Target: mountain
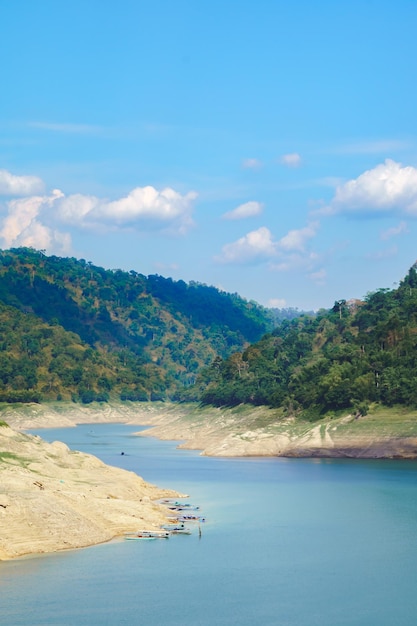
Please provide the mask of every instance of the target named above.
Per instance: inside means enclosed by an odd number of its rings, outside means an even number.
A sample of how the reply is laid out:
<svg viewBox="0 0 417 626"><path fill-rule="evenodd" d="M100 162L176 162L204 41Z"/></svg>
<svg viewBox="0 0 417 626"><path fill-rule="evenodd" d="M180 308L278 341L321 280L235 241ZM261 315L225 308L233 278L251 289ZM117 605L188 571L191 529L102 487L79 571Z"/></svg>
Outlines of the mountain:
<svg viewBox="0 0 417 626"><path fill-rule="evenodd" d="M379 403L386 406L401 405L417 408L417 264L412 267L396 289L381 289L366 296L363 301L338 300L330 311L320 311L316 316L302 315L296 319L282 321L277 328L241 352L236 352L226 359L217 359L199 375L196 385L204 403L220 406L235 406L241 403L282 407L284 414L291 416L298 415L309 420L318 419L324 415L348 410L359 416L367 413L370 403Z"/></svg>
<svg viewBox="0 0 417 626"><path fill-rule="evenodd" d="M194 282L177 281L157 275L145 276L134 271L107 270L80 259L49 256L30 247L0 251L0 401L35 401L53 399L72 399L78 401L106 400L110 396L133 400L194 398L191 389L198 373L217 358L224 358L258 340L275 326L277 314L253 302L246 301L237 294L229 294L212 287ZM296 313L290 310L284 316Z"/></svg>

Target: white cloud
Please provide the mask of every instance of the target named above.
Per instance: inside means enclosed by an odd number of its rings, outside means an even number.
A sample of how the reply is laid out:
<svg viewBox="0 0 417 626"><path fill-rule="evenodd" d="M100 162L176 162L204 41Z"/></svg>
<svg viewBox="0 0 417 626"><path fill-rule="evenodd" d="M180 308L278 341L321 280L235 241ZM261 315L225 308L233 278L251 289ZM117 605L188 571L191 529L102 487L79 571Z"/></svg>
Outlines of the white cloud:
<svg viewBox="0 0 417 626"><path fill-rule="evenodd" d="M67 225L75 225L81 228L85 227L88 220L88 217L99 204L100 200L94 196L90 196L79 194L73 194L69 196L62 194L53 208L53 216L55 220Z"/></svg>
<svg viewBox="0 0 417 626"><path fill-rule="evenodd" d="M381 231L380 238L383 240L387 240L393 237L401 235L409 232L406 222L402 221L398 224L398 226L390 228L382 232Z"/></svg>
<svg viewBox="0 0 417 626"><path fill-rule="evenodd" d="M71 251L71 237L68 233L64 233L50 228L42 224L34 219L29 228L22 230L22 231L10 246L15 247L20 247L21 246L34 248L62 254L69 254Z"/></svg>
<svg viewBox="0 0 417 626"><path fill-rule="evenodd" d="M175 234L185 234L194 224L192 217L193 202L197 195L194 191L183 195L170 188L166 188L160 191L151 186L134 188L127 196L114 201L102 200L96 197L77 194L61 198L55 207L55 216L62 222L76 226L80 228L113 230L123 228L142 230L161 230Z"/></svg>
<svg viewBox="0 0 417 626"><path fill-rule="evenodd" d="M281 156L280 161L281 164L287 166L287 167L296 168L300 166L302 162L301 156L297 153L290 153Z"/></svg>
<svg viewBox="0 0 417 626"><path fill-rule="evenodd" d="M263 205L256 201L250 201L236 207L234 210L228 212L223 215L223 219L234 220L243 219L261 214L262 212Z"/></svg>
<svg viewBox="0 0 417 626"><path fill-rule="evenodd" d="M71 226L81 229L87 229L96 231L128 229L139 231L156 230L171 234L184 234L193 224L192 214L193 200L197 197L193 191L183 195L170 188L159 191L152 187L135 188L125 197L114 201L110 201L91 196L76 194L66 196L59 190L55 190L49 195L28 195L33 186L27 184L28 197L11 200L6 203L7 214L0 223L0 239L5 247L25 245L43 249L55 253L69 253L71 245L71 238L68 232L61 232L61 228ZM22 183L19 188L23 191Z"/></svg>
<svg viewBox="0 0 417 626"><path fill-rule="evenodd" d="M44 184L42 180L35 176L18 176L12 174L6 170L0 170L0 195L17 196L23 196L40 193L44 190Z"/></svg>
<svg viewBox="0 0 417 626"><path fill-rule="evenodd" d="M389 159L370 170L366 171L357 178L338 186L335 194L329 205L318 211L318 213L328 215L342 213L371 214L384 212L392 214L396 213L408 215L417 216L417 169L411 166L404 167L399 163Z"/></svg>
<svg viewBox="0 0 417 626"><path fill-rule="evenodd" d="M135 188L127 197L99 206L94 212L98 217L119 224L130 224L140 221L154 221L177 226L180 231L184 231L193 224L191 217L192 202L198 195L194 192L190 192L184 196L169 187L159 191L150 185L142 188Z"/></svg>
<svg viewBox="0 0 417 626"><path fill-rule="evenodd" d="M235 263L240 264L257 262L266 260L276 255L276 245L273 241L271 232L265 226L250 232L235 242L227 244L223 246L221 255L215 259L222 263Z"/></svg>
<svg viewBox="0 0 417 626"><path fill-rule="evenodd" d="M290 231L278 241L274 241L272 234L268 228L262 227L247 234L235 242L223 246L221 255L214 260L222 263L235 264L258 263L268 261L270 269L277 271L288 271L296 269L305 269L312 271L319 259L317 254L307 249L307 244L316 234L319 226L319 222L313 222L304 228Z"/></svg>
<svg viewBox="0 0 417 626"><path fill-rule="evenodd" d="M276 271L282 272L297 271L304 271L313 272L321 258L317 253L309 249L309 242L316 236L320 223L316 221L309 224L305 228L291 230L276 243L278 261L273 260L270 264L270 269Z"/></svg>
<svg viewBox="0 0 417 626"><path fill-rule="evenodd" d="M69 253L71 246L71 239L69 234L63 233L41 221L40 217L41 215L42 207L51 207L55 201L62 196L62 192L55 190L51 196L34 196L26 198L13 200L8 203L8 215L4 218L0 228L0 238L3 242L3 247L31 246L40 249L46 249L51 252Z"/></svg>
<svg viewBox="0 0 417 626"><path fill-rule="evenodd" d="M295 229L290 231L283 237L279 240L278 244L279 248L287 252L294 251L304 251L307 241L315 236L319 226L319 222L313 222L301 229Z"/></svg>
<svg viewBox="0 0 417 626"><path fill-rule="evenodd" d="M242 163L242 168L245 169L260 169L263 165L261 161L255 158L247 158L249 159L245 159Z"/></svg>
<svg viewBox="0 0 417 626"><path fill-rule="evenodd" d="M16 241L20 234L30 227L31 223L35 220L38 214L39 208L46 198L42 197L32 197L26 199L14 200L9 203L9 215L4 219L0 233L0 235L5 241L7 246L13 245Z"/></svg>

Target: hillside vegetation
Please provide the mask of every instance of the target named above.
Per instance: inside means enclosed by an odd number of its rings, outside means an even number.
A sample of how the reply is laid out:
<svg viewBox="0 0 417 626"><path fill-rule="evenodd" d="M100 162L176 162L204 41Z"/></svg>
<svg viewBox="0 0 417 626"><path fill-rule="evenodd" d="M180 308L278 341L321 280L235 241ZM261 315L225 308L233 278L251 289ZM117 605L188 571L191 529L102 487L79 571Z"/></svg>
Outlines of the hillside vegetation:
<svg viewBox="0 0 417 626"><path fill-rule="evenodd" d="M207 366L217 357L225 358L235 351L241 350L273 328L279 313L270 311L253 302L202 284L177 281L157 275L145 276L134 271L106 270L83 260L50 256L30 248L0 251L0 401L80 400L84 402L105 401L110 397L133 400L179 399L192 396L189 391L202 367ZM294 311L283 311L282 315L295 315Z"/></svg>
<svg viewBox="0 0 417 626"><path fill-rule="evenodd" d="M417 273L415 264L396 289L381 289L367 295L363 301L337 301L330 311L321 311L315 316L303 315L296 319L284 321L274 330L241 352L236 352L226 359L218 359L200 375L197 383L203 402L217 406L235 406L241 403L284 408L284 414L314 420L327 414L350 411L358 416L366 414L371 402L387 406L400 405L417 408Z"/></svg>

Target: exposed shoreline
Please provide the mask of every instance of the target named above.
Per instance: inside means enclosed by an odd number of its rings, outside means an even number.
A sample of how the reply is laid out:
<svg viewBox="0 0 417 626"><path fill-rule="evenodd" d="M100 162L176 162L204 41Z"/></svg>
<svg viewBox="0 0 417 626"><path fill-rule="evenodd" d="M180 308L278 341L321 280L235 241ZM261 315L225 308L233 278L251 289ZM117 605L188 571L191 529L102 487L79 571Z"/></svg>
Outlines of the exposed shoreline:
<svg viewBox="0 0 417 626"><path fill-rule="evenodd" d="M8 426L0 426L0 561L25 556L85 547L109 541L124 534L145 530L156 530L166 523L169 511L156 501L162 498L181 497L180 493L149 484L133 472L106 465L94 456L71 450L61 442L47 443L39 437L28 435ZM38 425L34 421L23 426L23 415L18 411L15 415L18 429L67 426L77 424L64 417L48 420L54 416L41 408Z"/></svg>
<svg viewBox="0 0 417 626"><path fill-rule="evenodd" d="M156 403L135 403L127 402L101 405L80 405L72 403L56 403L48 405L28 405L22 408L8 407L1 412L0 417L16 430L69 427L84 423L123 423L132 425L149 426L146 430L136 433L141 436L177 441L179 448L198 450L202 455L225 457L268 456L339 458L417 458L417 411L407 411L400 414L390 410L384 420L374 413L360 418L347 414L340 417L311 423L283 417L277 410L266 407L241 406L234 409L207 407L203 408L196 404Z"/></svg>
<svg viewBox="0 0 417 626"><path fill-rule="evenodd" d="M93 545L139 529L156 529L166 522L167 509L155 502L163 497L180 497L178 493L148 484L134 473L106 465L93 456L69 450L65 444L58 442L50 444L19 431L34 429L69 427L84 423L121 423L150 427L137 435L178 441L179 447L200 450L201 454L215 456L271 456L339 458L400 458L415 459L417 455L417 413L410 413L398 420L388 420L385 428L371 416L357 419L350 415L313 424L283 418L265 407L240 407L230 410L164 403L135 404L127 403L85 406L56 403L51 405L6 406L0 416L9 426L0 426L0 560Z"/></svg>

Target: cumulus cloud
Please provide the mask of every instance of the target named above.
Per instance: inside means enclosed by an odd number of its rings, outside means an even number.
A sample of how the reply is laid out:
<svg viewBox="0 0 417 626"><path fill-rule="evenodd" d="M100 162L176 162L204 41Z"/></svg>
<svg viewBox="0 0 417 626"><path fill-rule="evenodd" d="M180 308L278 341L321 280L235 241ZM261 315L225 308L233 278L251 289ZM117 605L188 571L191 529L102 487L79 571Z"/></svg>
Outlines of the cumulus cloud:
<svg viewBox="0 0 417 626"><path fill-rule="evenodd" d="M69 253L71 246L71 239L69 234L60 231L50 225L45 224L41 217L42 208L49 207L53 205L55 201L62 196L62 192L55 190L51 196L34 196L10 201L7 206L8 213L1 224L0 231L0 237L4 247L31 246L36 248L63 253Z"/></svg>
<svg viewBox="0 0 417 626"><path fill-rule="evenodd" d="M35 176L20 176L12 174L6 170L0 170L0 194L10 196L23 196L41 193L44 188L44 184L42 180Z"/></svg>
<svg viewBox="0 0 417 626"><path fill-rule="evenodd" d="M259 229L250 232L236 241L223 246L221 255L215 259L222 263L250 263L263 261L276 255L276 245L273 241L272 235L269 229L265 227L260 227Z"/></svg>
<svg viewBox="0 0 417 626"><path fill-rule="evenodd" d="M249 159L245 159L242 163L242 168L245 169L260 169L263 165L261 161L255 158L247 158Z"/></svg>
<svg viewBox="0 0 417 626"><path fill-rule="evenodd" d="M290 154L285 154L281 156L280 161L281 164L288 167L295 168L299 167L301 165L302 161L301 156L297 153L288 153Z"/></svg>
<svg viewBox="0 0 417 626"><path fill-rule="evenodd" d="M316 221L311 223L304 228L291 230L283 237L282 237L278 243L279 248L285 251L304 251L307 241L315 236L319 226L319 222Z"/></svg>
<svg viewBox="0 0 417 626"><path fill-rule="evenodd" d="M156 229L163 230L178 234L184 234L194 223L192 217L193 200L198 196L193 192L183 195L170 188L166 188L160 191L151 186L134 188L127 196L110 202L91 196L76 194L61 198L57 203L55 209L56 218L65 223L82 228L116 229L125 228L144 230Z"/></svg>
<svg viewBox="0 0 417 626"><path fill-rule="evenodd" d="M80 194L74 194L67 196L61 194L52 208L51 214L51 218L66 225L74 225L80 228L85 228L89 225L89 217L96 208L100 205L100 201L97 197Z"/></svg>
<svg viewBox="0 0 417 626"><path fill-rule="evenodd" d="M254 216L258 215L262 213L263 205L256 201L250 201L240 205L233 210L228 212L223 215L223 219L234 220L243 219Z"/></svg>
<svg viewBox="0 0 417 626"><path fill-rule="evenodd" d="M151 186L134 188L126 197L111 201L81 194L74 194L67 196L60 190L53 190L50 195L33 195L33 191L39 183L39 178L32 182L32 177L16 177L9 175L2 178L9 186L23 193L25 189L27 197L10 200L4 205L7 213L0 222L0 238L5 247L25 245L43 249L56 253L69 253L71 245L70 233L61 231L70 227L93 230L98 233L107 230L135 230L139 232L155 230L169 234L183 234L194 225L192 217L193 202L196 197L194 191L183 195L171 188L158 190Z"/></svg>
<svg viewBox="0 0 417 626"><path fill-rule="evenodd" d="M398 224L398 226L390 228L382 232L381 231L380 238L383 240L387 240L392 238L393 237L401 235L409 232L406 222L402 221Z"/></svg>
<svg viewBox="0 0 417 626"><path fill-rule="evenodd" d="M165 224L182 233L194 224L191 217L192 203L198 195L194 192L190 192L186 195L182 195L171 188L166 188L160 191L151 186L136 188L125 198L100 206L96 211L98 218L121 225L128 224L133 224L139 221L155 222Z"/></svg>
<svg viewBox="0 0 417 626"><path fill-rule="evenodd" d="M316 235L319 228L319 222L315 221L303 228L290 230L287 234L278 241L276 245L278 258L270 262L270 269L281 272L300 271L312 272L317 266L320 260L319 255L309 248L309 243Z"/></svg>
<svg viewBox="0 0 417 626"><path fill-rule="evenodd" d="M270 269L278 271L287 271L299 268L311 269L317 261L318 255L308 249L308 243L316 234L319 226L318 222L314 222L304 228L290 231L278 241L274 241L271 231L266 227L262 227L245 235L236 241L223 246L221 255L214 259L221 263L234 264L243 264L268 262Z"/></svg>
<svg viewBox="0 0 417 626"><path fill-rule="evenodd" d="M14 247L32 247L37 249L46 250L49 252L54 252L65 255L70 254L72 245L72 240L70 234L48 227L36 220L34 220L28 229L23 230L17 237L12 245Z"/></svg>
<svg viewBox="0 0 417 626"><path fill-rule="evenodd" d="M387 158L384 163L378 165L374 168L365 172L358 177L338 186L334 196L329 205L320 210L319 213L330 215L340 213L373 214L377 213L398 214L417 216L417 169L411 166L404 167L399 163Z"/></svg>

